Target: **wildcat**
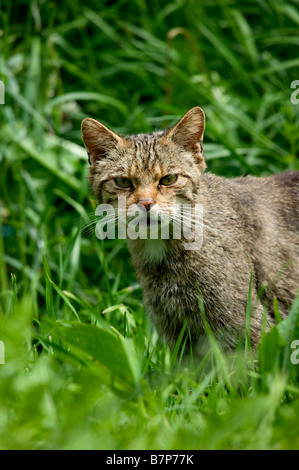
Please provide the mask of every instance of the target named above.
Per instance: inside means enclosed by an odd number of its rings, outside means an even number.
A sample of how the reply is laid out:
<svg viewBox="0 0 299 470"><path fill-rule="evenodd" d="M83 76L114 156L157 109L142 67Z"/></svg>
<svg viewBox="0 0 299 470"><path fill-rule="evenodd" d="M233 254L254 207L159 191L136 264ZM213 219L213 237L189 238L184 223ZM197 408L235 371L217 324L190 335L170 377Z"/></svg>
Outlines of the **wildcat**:
<svg viewBox="0 0 299 470"><path fill-rule="evenodd" d="M205 172L206 168L202 144L205 125L205 115L200 107L195 107L186 113L182 119L169 130L121 137L94 119L86 118L82 123L83 140L89 155L91 187L98 201L115 205L119 196L125 196L127 207L137 203L146 209L148 217L158 220L157 212L162 205L174 224L177 214L173 209L174 203L179 206L201 204L203 208L203 242L200 250L187 250L183 239L145 239L127 240L137 277L142 287L145 305L158 331L170 345L174 344L184 324L187 325L193 348L205 341L205 325L203 319L203 312L215 336L226 349L235 348L239 339L245 336L246 310L250 279L252 275L252 313L250 328L250 336L253 349L259 343L262 326L275 324L273 301L277 301L281 317L285 318L299 288L299 171L273 175L265 178L251 176L228 179Z"/></svg>

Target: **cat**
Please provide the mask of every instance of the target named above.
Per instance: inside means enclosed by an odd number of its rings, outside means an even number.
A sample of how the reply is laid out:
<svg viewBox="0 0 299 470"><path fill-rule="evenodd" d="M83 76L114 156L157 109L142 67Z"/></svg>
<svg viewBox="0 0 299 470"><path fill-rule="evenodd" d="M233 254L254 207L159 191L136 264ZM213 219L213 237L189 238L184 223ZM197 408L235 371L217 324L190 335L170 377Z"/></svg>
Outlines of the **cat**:
<svg viewBox="0 0 299 470"><path fill-rule="evenodd" d="M143 205L149 219L157 219L157 212L161 206L175 224L174 205L203 205L202 244L200 249L186 249L186 239L128 239L128 244L137 278L142 288L145 306L158 332L171 347L175 344L183 327L187 327L191 343L194 350L205 342L206 321L224 349L234 349L245 336L246 310L250 281L252 285L250 335L252 347L256 348L260 340L261 330L275 324L274 298L282 318L286 317L299 288L299 171L276 174L266 177L247 176L228 179L207 172L203 149L203 137L205 126L205 116L201 107L194 107L184 115L180 121L168 130L122 137L94 119L87 118L82 121L82 134L90 165L89 179L94 194L99 202L111 204L115 207L119 196L125 196L127 207L136 204Z"/></svg>

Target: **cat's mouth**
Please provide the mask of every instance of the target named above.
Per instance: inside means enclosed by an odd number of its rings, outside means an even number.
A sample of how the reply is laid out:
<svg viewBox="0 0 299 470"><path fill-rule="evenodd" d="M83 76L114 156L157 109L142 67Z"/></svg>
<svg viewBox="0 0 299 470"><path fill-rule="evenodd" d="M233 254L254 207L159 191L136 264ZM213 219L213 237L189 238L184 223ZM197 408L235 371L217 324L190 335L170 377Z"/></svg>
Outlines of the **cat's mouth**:
<svg viewBox="0 0 299 470"><path fill-rule="evenodd" d="M160 227L162 225L162 221L161 218L154 218L149 216L151 215L148 215L146 220L146 224L148 229L151 227L156 227L156 226Z"/></svg>
<svg viewBox="0 0 299 470"><path fill-rule="evenodd" d="M157 213L151 213L151 211L148 211L146 215L146 219L148 226L151 223L160 223L161 221L161 214Z"/></svg>
<svg viewBox="0 0 299 470"><path fill-rule="evenodd" d="M145 214L144 215L139 221L140 225L144 227L150 228L152 226L160 226L163 222L161 216L162 215L156 215L150 214L149 212Z"/></svg>
<svg viewBox="0 0 299 470"><path fill-rule="evenodd" d="M151 227L149 226L153 223L158 223L160 222L153 219L152 220L150 216L148 213L146 221L147 225L147 227Z"/></svg>
<svg viewBox="0 0 299 470"><path fill-rule="evenodd" d="M134 216L130 215L127 218L127 226L135 223L143 233L145 231L148 232L153 231L153 233L160 233L160 231L165 225L169 225L170 221L170 217L166 217L162 213L155 211L149 211L141 213L139 217L134 219Z"/></svg>
<svg viewBox="0 0 299 470"><path fill-rule="evenodd" d="M163 210L157 206L147 210L142 206L138 204L132 204L127 210L127 222L128 222L135 218L141 224L145 226L163 224L165 217L168 221L171 217L171 213L165 213L165 210Z"/></svg>

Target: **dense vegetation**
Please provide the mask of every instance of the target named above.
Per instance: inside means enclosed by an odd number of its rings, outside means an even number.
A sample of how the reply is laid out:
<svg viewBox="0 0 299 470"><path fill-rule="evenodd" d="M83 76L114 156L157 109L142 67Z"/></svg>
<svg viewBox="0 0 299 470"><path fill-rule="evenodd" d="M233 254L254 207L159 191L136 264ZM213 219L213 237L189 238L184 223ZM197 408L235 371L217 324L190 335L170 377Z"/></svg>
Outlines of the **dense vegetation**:
<svg viewBox="0 0 299 470"><path fill-rule="evenodd" d="M253 357L249 345L228 356L221 351L207 327L211 349L204 358L182 357L180 352L184 344L184 334L172 352L159 340L143 309L141 291L137 284L124 241L99 241L94 234L93 216L95 207L87 182L88 164L80 133L80 121L87 116L95 117L122 134L144 132L169 126L193 106L200 105L206 113L207 123L204 148L209 170L228 177L243 174L265 175L299 167L298 151L299 105L291 103L291 83L299 78L299 0L242 1L218 0L87 1L2 0L0 23L0 78L5 84L5 104L0 106L0 191L1 195L0 282L0 340L5 344L5 364L0 366L0 449L90 448L100 449L299 449L298 413L299 366L290 361L292 340L299 339L299 298L294 304L287 320L280 322L277 309L277 325L264 335L257 357Z"/></svg>

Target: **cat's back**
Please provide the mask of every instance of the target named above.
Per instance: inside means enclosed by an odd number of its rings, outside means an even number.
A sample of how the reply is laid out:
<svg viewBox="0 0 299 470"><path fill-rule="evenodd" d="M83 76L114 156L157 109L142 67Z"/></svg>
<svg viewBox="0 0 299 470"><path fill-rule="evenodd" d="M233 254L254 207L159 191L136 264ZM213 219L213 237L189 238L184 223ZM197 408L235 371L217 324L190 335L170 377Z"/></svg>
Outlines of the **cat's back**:
<svg viewBox="0 0 299 470"><path fill-rule="evenodd" d="M299 232L299 171L288 171L280 174L276 174L266 177L259 177L251 176L232 178L231 179L220 177L207 173L204 177L204 181L208 192L214 197L222 201L227 199L231 202L231 207L241 215L243 213L246 218L251 217L257 219L267 219L271 216L280 224L281 228L288 228Z"/></svg>
<svg viewBox="0 0 299 470"><path fill-rule="evenodd" d="M271 191L271 193L285 194L285 196L297 199L298 201L299 195L299 171L287 171L283 173L273 174L269 176L265 177L257 177L251 175L244 177L233 178L229 180L232 185L242 188L242 186L245 192L247 189L257 191L258 194L263 194L267 192Z"/></svg>
<svg viewBox="0 0 299 470"><path fill-rule="evenodd" d="M236 190L236 198L246 194L249 201L251 201L254 212L257 218L262 218L266 219L269 215L277 221L277 226L282 230L288 230L295 231L299 234L299 171L288 172L279 174L275 174L268 177L258 178L260 177L252 177L238 178L232 181L232 188Z"/></svg>
<svg viewBox="0 0 299 470"><path fill-rule="evenodd" d="M298 200L299 196L299 171L285 171L287 172L272 175L265 177L259 177L251 175L232 178L221 177L208 172L203 175L203 179L208 187L225 187L227 191L231 190L243 191L244 193L255 192L258 194L263 194L271 189L278 193L282 192Z"/></svg>
<svg viewBox="0 0 299 470"><path fill-rule="evenodd" d="M293 172L286 172L281 174L277 174L273 175L268 178L270 186L277 190L277 191L281 197L280 203L288 205L289 203L293 207L299 217L299 171L295 171Z"/></svg>

